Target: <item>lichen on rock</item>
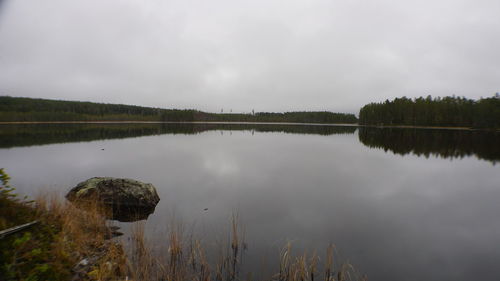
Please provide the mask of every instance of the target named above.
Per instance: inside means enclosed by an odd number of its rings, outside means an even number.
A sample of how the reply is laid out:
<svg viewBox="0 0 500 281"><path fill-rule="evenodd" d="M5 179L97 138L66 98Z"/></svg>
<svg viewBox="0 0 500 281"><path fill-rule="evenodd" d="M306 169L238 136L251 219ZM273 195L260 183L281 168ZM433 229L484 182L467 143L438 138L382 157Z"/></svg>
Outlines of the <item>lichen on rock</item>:
<svg viewBox="0 0 500 281"><path fill-rule="evenodd" d="M157 204L160 200L155 187L150 183L145 183L131 179L104 177L94 177L80 183L69 191L66 197L69 201L77 203L84 203L95 202L100 203L112 210L111 214L107 214L109 218L124 221L133 221L147 218L154 210Z"/></svg>

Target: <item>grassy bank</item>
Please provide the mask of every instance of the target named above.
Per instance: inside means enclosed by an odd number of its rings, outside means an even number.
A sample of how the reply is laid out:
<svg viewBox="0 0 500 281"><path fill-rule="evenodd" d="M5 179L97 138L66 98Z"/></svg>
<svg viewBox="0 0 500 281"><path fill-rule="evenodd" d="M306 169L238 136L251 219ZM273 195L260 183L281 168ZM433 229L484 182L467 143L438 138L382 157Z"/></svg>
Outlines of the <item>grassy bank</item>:
<svg viewBox="0 0 500 281"><path fill-rule="evenodd" d="M0 230L27 223L35 220L40 222L28 228L0 239L0 272L1 280L163 280L182 281L186 280L215 281L258 280L259 272L248 272L242 273L243 259L247 246L236 216L231 217L229 238L221 244L215 255L207 253L207 248L202 242L184 234L181 226L172 224L165 236L166 252L160 255L154 250L159 246L150 244L145 235L144 224L140 222L134 223L130 237L127 255L121 242L110 239L112 232L106 221L101 215L101 208L96 205L89 207L84 211L56 196L40 196L33 201L17 198L14 190L8 185L9 177L0 169L1 180L0 193ZM264 280L292 281L323 280L329 281L365 280L350 264L341 262L334 257L334 245L326 247L324 255L303 253L297 256L292 254L291 244L287 244L276 257L280 260L274 274Z"/></svg>
<svg viewBox="0 0 500 281"><path fill-rule="evenodd" d="M106 226L106 222L99 214L96 209L84 212L56 197L40 196L33 201L18 198L14 189L9 186L9 177L0 169L1 182L0 191L0 231L19 225L34 221L39 221L31 227L4 237L0 241L0 272L1 280L110 280L125 276L125 270L126 260L121 245L106 239L110 236L110 229Z"/></svg>

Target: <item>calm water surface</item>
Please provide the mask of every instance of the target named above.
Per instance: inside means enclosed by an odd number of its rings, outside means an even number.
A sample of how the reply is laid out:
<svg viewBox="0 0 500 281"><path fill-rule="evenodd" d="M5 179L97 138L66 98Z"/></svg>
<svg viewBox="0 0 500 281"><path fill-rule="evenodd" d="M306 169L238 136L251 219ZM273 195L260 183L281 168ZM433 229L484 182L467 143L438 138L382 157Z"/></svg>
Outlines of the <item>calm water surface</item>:
<svg viewBox="0 0 500 281"><path fill-rule="evenodd" d="M335 243L340 255L373 280L500 280L500 164L500 134L489 132L400 129L372 129L351 127L272 125L208 125L150 124L116 125L0 125L0 165L13 177L11 182L22 194L35 195L42 190L58 190L62 195L79 182L94 176L126 177L152 183L157 187L161 200L154 212L145 223L149 239L161 245L166 240L165 233L173 216L184 223L186 232L193 232L208 243L226 234L231 213L238 212L248 246L245 261L255 268L273 268L281 247L289 240L298 254L304 249L323 251L329 243ZM122 223L126 232L131 224Z"/></svg>

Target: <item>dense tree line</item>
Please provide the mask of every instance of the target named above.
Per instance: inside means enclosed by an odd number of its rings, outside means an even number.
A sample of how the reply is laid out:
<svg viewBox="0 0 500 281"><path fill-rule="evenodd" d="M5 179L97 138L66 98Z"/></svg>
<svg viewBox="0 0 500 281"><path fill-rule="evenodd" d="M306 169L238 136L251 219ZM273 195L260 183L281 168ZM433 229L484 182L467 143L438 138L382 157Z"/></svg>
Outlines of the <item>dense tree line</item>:
<svg viewBox="0 0 500 281"><path fill-rule="evenodd" d="M159 121L159 116L165 111L158 108L154 108L116 104L108 104L85 102L64 101L43 99L21 98L16 97L2 96L0 99L0 121L97 121L105 120L109 121L126 120L149 121Z"/></svg>
<svg viewBox="0 0 500 281"><path fill-rule="evenodd" d="M500 96L498 93L494 96L489 98L483 98L476 101L462 97L455 97L433 98L429 96L425 98L421 97L415 99L411 99L404 97L395 99L391 101L387 100L382 103L371 103L361 108L359 115L359 123L366 125L403 125L426 126L444 126L467 127L479 127L500 128Z"/></svg>
<svg viewBox="0 0 500 281"><path fill-rule="evenodd" d="M0 96L0 122L55 121L167 121L171 122L190 121L248 122L286 122L309 123L356 123L357 119L354 114L350 114L326 112L296 112L276 113L234 114L222 113L218 114L214 113L208 113L196 110L186 110L154 108L137 106L116 104L108 104L85 102L66 101Z"/></svg>
<svg viewBox="0 0 500 281"><path fill-rule="evenodd" d="M302 123L343 123L352 124L357 123L357 117L353 114L336 113L323 111L317 112L308 112L305 111L301 112L290 112L280 113L258 112L254 114L228 113L212 114L214 113L194 112L191 120L198 121L207 121L230 122L236 121L241 122L279 122ZM167 113L163 119L164 121L173 121ZM189 115L187 115L185 119L189 119Z"/></svg>

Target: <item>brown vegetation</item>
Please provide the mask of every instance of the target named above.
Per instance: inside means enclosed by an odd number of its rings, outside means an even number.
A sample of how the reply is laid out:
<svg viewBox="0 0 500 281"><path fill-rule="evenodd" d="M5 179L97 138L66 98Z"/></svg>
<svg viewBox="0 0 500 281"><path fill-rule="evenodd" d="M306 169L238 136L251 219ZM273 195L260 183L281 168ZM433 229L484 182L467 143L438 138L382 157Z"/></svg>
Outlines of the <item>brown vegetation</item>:
<svg viewBox="0 0 500 281"><path fill-rule="evenodd" d="M3 280L158 280L181 281L187 280L208 281L223 281L252 280L253 273L240 274L243 256L247 246L236 215L232 215L230 232L227 241L219 244L218 254L208 259L207 249L200 241L185 235L181 224L172 224L167 235L167 253L159 254L146 238L143 222L134 223L130 239L131 245L128 257L124 252L122 244L111 239L113 229L102 215L102 208L98 205L87 205L85 210L79 209L59 196L51 195L39 196L33 203L6 197L8 185L5 181L0 191L1 209L9 212L0 214L1 229L9 225L10 218L2 214L14 214L16 209L26 217L17 217L15 224L24 223L35 218L41 222L29 229L0 240L2 251L0 258L0 274ZM365 280L353 268L350 264L334 261L334 248L331 244L326 250L326 254L324 259L315 253L296 256L292 255L291 244L289 243L281 250L279 265L276 273L265 280L290 281L306 281L323 280L328 281Z"/></svg>
<svg viewBox="0 0 500 281"><path fill-rule="evenodd" d="M252 276L260 272L246 273L243 277L240 271L244 252L247 247L238 224L237 216L233 216L231 220L231 232L225 245L221 246L215 259L207 261L206 249L200 241L191 238L186 239L182 232L182 227L175 225L171 226L168 236L168 254L163 258L153 253L152 248L145 236L143 223L137 223L134 227L132 238L133 243L130 257L130 276L135 280L163 280L182 281L186 280L211 281L222 281L253 280ZM279 268L277 272L266 279L280 281L311 281L318 280L333 281L366 280L365 276L360 275L351 264L334 261L335 246L331 245L327 247L324 260L314 252L310 256L306 253L294 257L292 251L292 246L289 242L282 250L279 257Z"/></svg>

